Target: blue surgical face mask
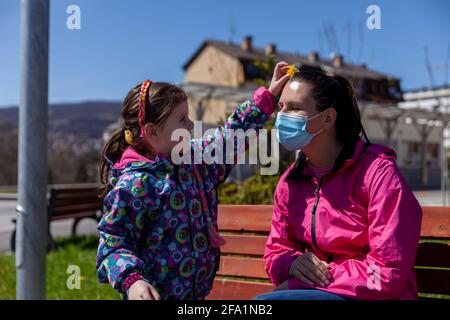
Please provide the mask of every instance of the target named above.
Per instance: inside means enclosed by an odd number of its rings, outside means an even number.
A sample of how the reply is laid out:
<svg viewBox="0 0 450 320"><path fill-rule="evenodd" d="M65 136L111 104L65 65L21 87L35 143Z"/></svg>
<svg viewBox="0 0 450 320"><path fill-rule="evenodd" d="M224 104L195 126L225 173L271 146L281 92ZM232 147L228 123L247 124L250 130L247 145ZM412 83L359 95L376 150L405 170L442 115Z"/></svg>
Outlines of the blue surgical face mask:
<svg viewBox="0 0 450 320"><path fill-rule="evenodd" d="M280 112L279 112L276 120L275 127L277 130L277 138L280 143L287 149L292 151L296 150L303 149L310 143L314 136L315 136L325 130L323 129L313 135L306 130L307 122L316 118L322 114L320 113L313 117L309 118L305 116Z"/></svg>

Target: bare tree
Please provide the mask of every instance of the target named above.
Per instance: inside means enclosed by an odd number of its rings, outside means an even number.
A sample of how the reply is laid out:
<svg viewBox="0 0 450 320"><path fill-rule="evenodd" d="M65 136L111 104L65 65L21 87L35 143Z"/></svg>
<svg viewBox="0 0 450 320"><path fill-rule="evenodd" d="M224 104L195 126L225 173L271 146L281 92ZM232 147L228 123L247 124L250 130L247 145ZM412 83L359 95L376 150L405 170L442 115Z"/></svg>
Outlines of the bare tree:
<svg viewBox="0 0 450 320"><path fill-rule="evenodd" d="M344 31L347 31L347 61L353 61L351 60L352 46L352 22L350 21L349 20L344 28Z"/></svg>
<svg viewBox="0 0 450 320"><path fill-rule="evenodd" d="M323 34L321 30L319 28L318 32L319 46L319 51L321 56L325 55L324 43Z"/></svg>
<svg viewBox="0 0 450 320"><path fill-rule="evenodd" d="M195 104L194 102L195 108L195 119L199 121L202 121L206 108L207 105L211 99L211 97L216 87L212 86L207 90L207 91L205 95L199 99Z"/></svg>
<svg viewBox="0 0 450 320"><path fill-rule="evenodd" d="M360 62L364 51L364 22L361 21L359 24L359 29L358 27L359 33L359 49L357 57L357 61Z"/></svg>
<svg viewBox="0 0 450 320"><path fill-rule="evenodd" d="M426 67L430 80L431 86L434 87L435 81L434 82L433 70L432 66L430 62L429 55L428 46L424 46L425 61Z"/></svg>
<svg viewBox="0 0 450 320"><path fill-rule="evenodd" d="M449 77L450 60L450 41L448 47L447 55L445 63L445 85L449 84L448 79L449 79L448 75Z"/></svg>

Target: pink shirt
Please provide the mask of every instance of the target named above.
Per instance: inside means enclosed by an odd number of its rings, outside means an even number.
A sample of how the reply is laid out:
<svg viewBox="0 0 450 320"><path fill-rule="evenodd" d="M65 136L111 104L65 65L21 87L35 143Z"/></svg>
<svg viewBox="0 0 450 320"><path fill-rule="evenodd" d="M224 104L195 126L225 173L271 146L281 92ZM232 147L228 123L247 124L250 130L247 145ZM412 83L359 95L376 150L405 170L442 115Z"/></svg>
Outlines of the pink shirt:
<svg viewBox="0 0 450 320"><path fill-rule="evenodd" d="M375 144L368 146L360 139L355 148L336 172L328 175L318 191L318 178L304 175L309 166L305 165L303 169L295 163L282 175L277 186L274 197L274 209L270 234L266 244L264 256L265 268L273 284L277 286L287 280L289 289L318 289L354 299L417 299L417 287L414 269L414 264L420 233L422 214L422 209L401 174L395 162L395 152L389 148ZM307 250L312 251L320 260L325 261L331 256L332 260L329 264L329 271L332 277L330 284L325 287L310 285L289 274L289 267L297 257L303 254ZM321 175L326 172L325 168L320 168L316 174ZM315 215L311 214L316 206Z"/></svg>
<svg viewBox="0 0 450 320"><path fill-rule="evenodd" d="M327 166L323 167L316 167L312 165L309 161L307 161L307 165L305 169L305 173L311 174L313 176L317 179L319 180L324 176L330 172L333 168L333 163Z"/></svg>

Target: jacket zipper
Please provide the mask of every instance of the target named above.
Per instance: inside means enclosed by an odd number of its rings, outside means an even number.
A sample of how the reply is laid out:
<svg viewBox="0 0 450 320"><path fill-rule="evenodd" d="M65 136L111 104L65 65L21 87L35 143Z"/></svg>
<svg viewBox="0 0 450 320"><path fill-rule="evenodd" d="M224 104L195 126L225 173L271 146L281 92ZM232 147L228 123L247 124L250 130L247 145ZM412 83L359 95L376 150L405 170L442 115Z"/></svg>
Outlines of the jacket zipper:
<svg viewBox="0 0 450 320"><path fill-rule="evenodd" d="M320 197L320 190L323 179L322 177L316 187L315 192L314 192L316 196L314 205L312 211L312 216L311 229L312 241L314 246L317 250L321 250L320 249L317 243L316 234L316 212Z"/></svg>

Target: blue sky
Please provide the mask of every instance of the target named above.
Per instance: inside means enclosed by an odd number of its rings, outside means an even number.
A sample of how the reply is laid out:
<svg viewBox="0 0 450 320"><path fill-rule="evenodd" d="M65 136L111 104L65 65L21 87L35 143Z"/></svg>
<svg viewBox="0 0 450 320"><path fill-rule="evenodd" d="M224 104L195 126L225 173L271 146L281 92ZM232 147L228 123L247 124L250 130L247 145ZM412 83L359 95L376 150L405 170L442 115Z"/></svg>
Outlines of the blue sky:
<svg viewBox="0 0 450 320"><path fill-rule="evenodd" d="M443 84L445 80L445 66L450 44L450 1L443 0L403 1L290 1L286 0L268 1L168 0L164 1L124 0L119 1L97 0L51 0L49 97L50 103L71 102L90 100L122 100L129 89L144 78L178 83L183 80L182 66L204 40L210 38L240 42L245 35L252 35L256 46L262 47L271 42L276 43L279 50L297 52L305 54L315 49L325 56L330 51L325 42L320 40L319 32L327 24L333 24L337 32L340 51L346 59L358 63L366 62L369 68L385 72L401 78L403 88L408 89L429 86L431 82L425 67L424 45L428 46L436 85ZM16 105L19 99L20 0L0 0L0 106ZM81 30L67 30L66 25L66 8L73 3L81 8ZM381 30L368 30L365 25L368 15L365 10L371 4L377 4L381 10ZM361 32L363 36L363 52L359 51ZM351 37L346 28L349 24L353 27Z"/></svg>

